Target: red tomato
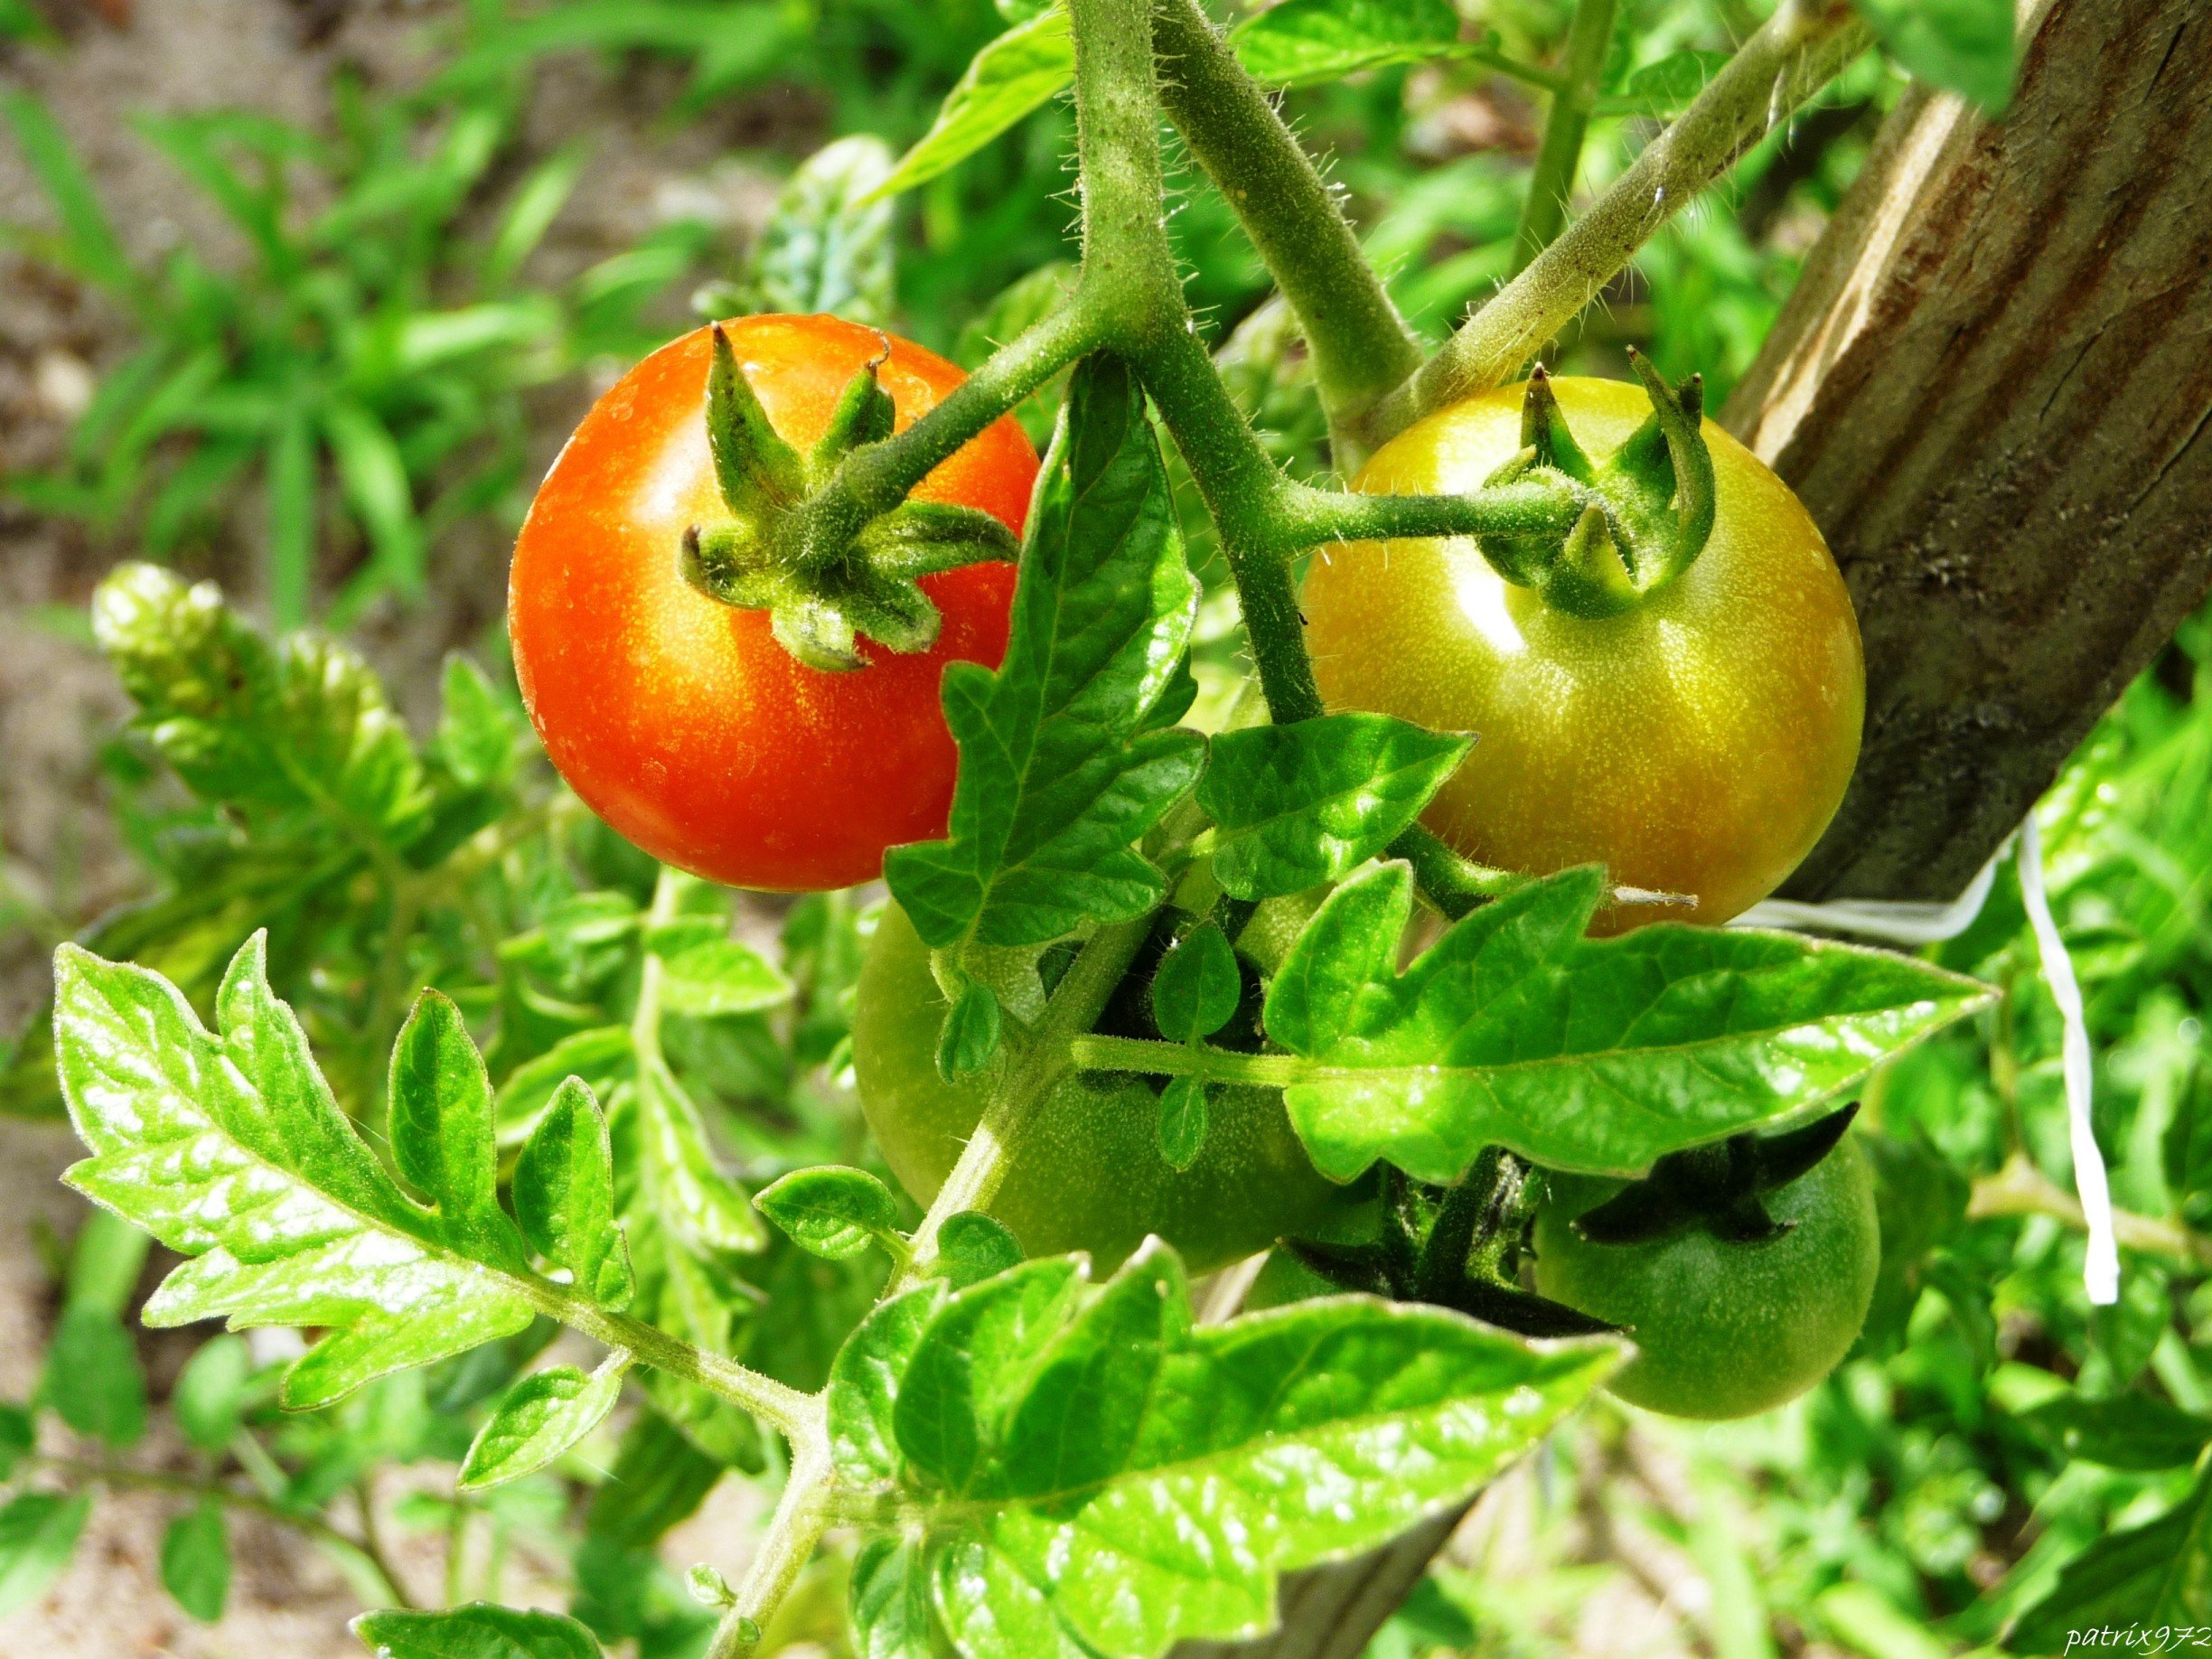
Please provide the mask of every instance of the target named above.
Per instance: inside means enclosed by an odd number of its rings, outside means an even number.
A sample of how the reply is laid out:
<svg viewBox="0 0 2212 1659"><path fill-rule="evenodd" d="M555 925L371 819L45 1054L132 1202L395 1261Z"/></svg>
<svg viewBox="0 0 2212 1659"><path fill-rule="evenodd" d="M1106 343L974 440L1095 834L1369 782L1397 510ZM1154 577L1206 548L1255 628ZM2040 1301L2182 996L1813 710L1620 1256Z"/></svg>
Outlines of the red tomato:
<svg viewBox="0 0 2212 1659"><path fill-rule="evenodd" d="M541 486L520 533L511 574L510 631L522 697L552 762L586 803L656 858L729 885L780 890L826 890L875 878L886 847L944 834L958 758L938 701L942 669L956 659L998 666L1007 644L1014 567L985 563L922 579L944 623L931 651L901 656L868 643L866 669L836 674L802 667L773 639L767 613L730 608L689 586L679 569L684 530L726 520L708 445L705 407L712 335L702 327L647 357L593 406ZM763 315L723 324L746 378L779 432L803 454L822 436L839 392L868 361L889 350L879 373L903 429L964 379L959 368L914 343L830 316ZM930 473L913 496L986 510L1019 533L1039 463L1019 426L1003 417Z"/></svg>

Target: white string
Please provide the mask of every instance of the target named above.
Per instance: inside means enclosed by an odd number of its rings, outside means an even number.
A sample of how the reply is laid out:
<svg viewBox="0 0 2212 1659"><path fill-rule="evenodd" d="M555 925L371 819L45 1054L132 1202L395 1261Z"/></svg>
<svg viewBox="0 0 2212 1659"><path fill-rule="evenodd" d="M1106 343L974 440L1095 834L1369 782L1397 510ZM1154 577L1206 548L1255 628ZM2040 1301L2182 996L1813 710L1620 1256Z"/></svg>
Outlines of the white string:
<svg viewBox="0 0 2212 1659"><path fill-rule="evenodd" d="M1814 928L1914 946L1940 942L1963 933L1977 919L1992 888L1998 862L2009 853L2016 853L2023 901L2037 942L2043 977L2061 1014L2063 1068L2076 1183L2089 1237L2083 1276L2091 1303L2105 1306L2117 1301L2119 1269L2106 1167L2095 1138L2091 1114L2093 1082L2092 1054L2078 983L2048 905L2042 869L2039 830L2031 810L2015 838L2001 847L1957 899L1946 904L1846 899L1816 904L1769 899L1737 917L1729 925Z"/></svg>
<svg viewBox="0 0 2212 1659"><path fill-rule="evenodd" d="M2107 1306L2117 1301L2119 1269L2107 1173L2091 1123L2092 1054L2081 995L2072 965L2052 916L2045 893L2038 826L2032 811L2020 829L2018 863L2022 897L2038 944L2044 977L2063 1019L2063 1068L2076 1184L2089 1234L2083 1274L2091 1303Z"/></svg>
<svg viewBox="0 0 2212 1659"><path fill-rule="evenodd" d="M1982 867L1958 898L1946 904L1903 901L1840 900L1814 904L1779 899L1764 900L1733 919L1729 925L1744 927L1816 928L1879 939L1890 943L1917 946L1945 942L1964 932L1977 919L1991 890L1998 864L2010 848L2009 840Z"/></svg>

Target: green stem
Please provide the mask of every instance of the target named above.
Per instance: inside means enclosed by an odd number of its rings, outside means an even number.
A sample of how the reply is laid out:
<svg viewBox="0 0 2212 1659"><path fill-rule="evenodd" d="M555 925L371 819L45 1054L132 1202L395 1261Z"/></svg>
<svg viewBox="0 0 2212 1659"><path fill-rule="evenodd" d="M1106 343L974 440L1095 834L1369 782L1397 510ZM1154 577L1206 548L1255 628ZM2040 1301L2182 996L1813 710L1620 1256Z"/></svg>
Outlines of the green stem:
<svg viewBox="0 0 2212 1659"><path fill-rule="evenodd" d="M794 1442L792 1467L773 1515L731 1605L717 1629L705 1659L742 1659L755 1652L771 1618L803 1570L830 1519L834 1482L826 1429L818 1428L803 1440Z"/></svg>
<svg viewBox="0 0 2212 1659"><path fill-rule="evenodd" d="M1093 934L1059 983L1020 1060L999 1075L983 1116L912 1239L911 1251L884 1291L884 1300L919 1285L936 1257L936 1242L944 1221L956 1213L986 1205L1003 1177L1006 1163L1034 1108L1070 1068L1073 1040L1096 1020L1142 943L1151 920L1148 917ZM733 1607L718 1627L707 1659L745 1659L832 1519L836 1487L819 1396L806 1397L811 1420L792 1436L792 1467L773 1517Z"/></svg>
<svg viewBox="0 0 2212 1659"><path fill-rule="evenodd" d="M1975 1180L1967 1211L1969 1219L2047 1215L2079 1231L2087 1225L2082 1205L2075 1194L2051 1181L2024 1153L2016 1150L1999 1172ZM2195 1269L2212 1268L2212 1239L2182 1224L2115 1208L2113 1222L2117 1241L2133 1251L2167 1256Z"/></svg>
<svg viewBox="0 0 2212 1659"><path fill-rule="evenodd" d="M1280 491L1273 541L1279 554L1332 541L1488 535L1520 536L1562 534L1570 530L1586 505L1585 497L1563 481L1532 480L1486 487L1460 495L1385 495L1329 491L1290 483Z"/></svg>
<svg viewBox="0 0 2212 1659"><path fill-rule="evenodd" d="M1069 1048L1073 1066L1082 1071L1123 1072L1169 1077L1194 1076L1208 1082L1284 1088L1312 1073L1311 1064L1292 1054L1251 1054L1138 1038L1085 1035L1074 1038Z"/></svg>
<svg viewBox="0 0 2212 1659"><path fill-rule="evenodd" d="M364 1564L383 1587L388 1605L405 1609L415 1607L380 1548L348 1535L319 1516L297 1513L268 1499L238 1491L219 1482L41 1452L35 1461L56 1472L115 1486L216 1500L226 1507L258 1515L290 1528L324 1546L337 1549Z"/></svg>
<svg viewBox="0 0 2212 1659"><path fill-rule="evenodd" d="M1579 170L1589 125L1597 103L1615 19L1616 0L1579 0L1570 27L1564 61L1516 233L1513 269L1515 276L1559 235Z"/></svg>
<svg viewBox="0 0 2212 1659"><path fill-rule="evenodd" d="M1420 367L1421 349L1360 249L1355 235L1317 168L1195 0L1155 0L1153 21L1160 101L1191 152L1223 192L1292 307L1311 353L1322 404L1340 444L1350 443L1365 411ZM1338 464L1348 468L1356 459L1339 447Z"/></svg>
<svg viewBox="0 0 2212 1659"><path fill-rule="evenodd" d="M1303 622L1287 549L1287 509L1295 490L1265 452L1229 396L1205 350L1186 326L1167 331L1138 358L1138 366L1220 530L1222 547L1235 585L1262 691L1272 720L1281 725L1317 717L1325 711L1303 638Z"/></svg>
<svg viewBox="0 0 2212 1659"><path fill-rule="evenodd" d="M1750 38L1678 120L1651 143L1606 192L1478 313L1409 382L1377 405L1368 422L1371 441L1384 441L1431 411L1508 381L1625 267L1639 247L1751 145L1864 50L1872 39L1845 0L1785 0L1772 19Z"/></svg>
<svg viewBox="0 0 2212 1659"><path fill-rule="evenodd" d="M1460 857L1433 833L1418 823L1400 835L1387 848L1390 857L1406 860L1422 894L1449 920L1457 921L1482 904L1528 886L1531 877L1476 864Z"/></svg>
<svg viewBox="0 0 2212 1659"><path fill-rule="evenodd" d="M1099 1017L1142 945L1152 921L1148 916L1101 930L1089 940L1061 979L1019 1057L998 1083L978 1124L911 1240L911 1253L885 1293L893 1296L922 1281L937 1257L937 1238L943 1223L953 1214L987 1207L1004 1178L1007 1163L1033 1112L1073 1066L1072 1047Z"/></svg>

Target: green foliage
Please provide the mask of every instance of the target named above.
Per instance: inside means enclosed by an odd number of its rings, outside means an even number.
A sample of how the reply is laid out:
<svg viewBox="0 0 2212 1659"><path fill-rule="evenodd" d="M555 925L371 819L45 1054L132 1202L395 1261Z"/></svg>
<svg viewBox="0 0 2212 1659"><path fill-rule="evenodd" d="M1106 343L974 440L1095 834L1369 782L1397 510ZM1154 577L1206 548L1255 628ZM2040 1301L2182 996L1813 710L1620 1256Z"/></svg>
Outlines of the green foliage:
<svg viewBox="0 0 2212 1659"><path fill-rule="evenodd" d="M380 1659L598 1659L602 1650L589 1631L573 1619L539 1612L526 1612L482 1603L438 1612L385 1611L366 1615L354 1622L353 1630Z"/></svg>
<svg viewBox="0 0 2212 1659"><path fill-rule="evenodd" d="M790 1173L757 1195L755 1204L801 1248L828 1261L854 1257L879 1241L897 1245L899 1214L895 1199L884 1183L866 1171L835 1167L819 1167Z"/></svg>
<svg viewBox="0 0 2212 1659"><path fill-rule="evenodd" d="M1272 1623L1274 1576L1322 1557L1361 1550L1478 1483L1581 1398L1614 1362L1607 1347L1532 1350L1447 1313L1346 1298L1194 1329L1184 1279L1172 1252L1149 1251L1094 1288L1072 1261L1035 1261L950 1294L934 1285L882 1305L842 1354L829 1393L834 1454L846 1479L890 1485L923 1519L926 1531L867 1544L854 1571L853 1620L870 1652L925 1652L933 1616L972 1654L1010 1655L1081 1650L1162 1654L1178 1639L1255 1635ZM1285 1510L1277 1501L1284 1482L1337 1495L1330 1505Z"/></svg>
<svg viewBox="0 0 2212 1659"><path fill-rule="evenodd" d="M559 1457L598 1426L619 1400L627 1356L618 1352L589 1374L571 1366L556 1366L527 1376L509 1390L470 1448L457 1479L461 1489L482 1489L535 1473Z"/></svg>
<svg viewBox="0 0 2212 1659"><path fill-rule="evenodd" d="M1386 716L1348 711L1287 726L1268 725L1224 733L1214 739L1208 768L1197 789L1197 802L1215 822L1214 876L1226 892L1247 901L1283 896L1341 879L1381 851L1408 827L1466 755L1472 741L1429 732Z"/></svg>
<svg viewBox="0 0 2212 1659"><path fill-rule="evenodd" d="M1195 1043L1219 1031L1235 1012L1242 995L1242 979L1231 946L1219 927L1208 923L1178 941L1161 961L1150 988L1153 1019L1163 1036L1173 1042Z"/></svg>
<svg viewBox="0 0 2212 1659"><path fill-rule="evenodd" d="M1638 1174L1663 1153L1807 1111L1863 1079L1875 1063L1984 1005L1981 986L1898 957L1779 935L1655 925L1609 942L1580 938L1603 891L1598 871L1567 871L1472 913L1400 975L1395 954L1411 912L1411 872L1392 863L1338 887L1298 939L1268 993L1268 1034L1310 1065L1295 1073L1285 1096L1295 1125L1323 1172L1346 1180L1382 1157L1422 1180L1456 1182L1484 1144L1500 1144L1545 1165L1594 1173Z"/></svg>
<svg viewBox="0 0 2212 1659"><path fill-rule="evenodd" d="M211 1498L173 1521L164 1532L159 1558L163 1585L187 1613L196 1619L211 1623L221 1617L227 1601L231 1573L231 1556L220 1502Z"/></svg>
<svg viewBox="0 0 2212 1659"><path fill-rule="evenodd" d="M939 948L971 939L1005 946L1045 943L1082 925L1140 916L1162 895L1162 876L1130 846L1196 781L1204 748L1192 733L1152 723L1190 632L1198 594L1185 567L1157 438L1146 419L1143 395L1119 360L1095 358L1079 369L1031 516L1007 655L996 673L965 662L947 667L942 689L947 719L962 754L948 839L896 848L886 858L886 879L924 941Z"/></svg>
<svg viewBox="0 0 2212 1659"><path fill-rule="evenodd" d="M36 1599L68 1564L90 1509L89 1493L69 1497L41 1492L24 1492L0 1506L0 1617L10 1614Z"/></svg>
<svg viewBox="0 0 2212 1659"><path fill-rule="evenodd" d="M1463 51L1459 16L1447 0L1286 0L1241 23L1231 36L1241 61L1256 79L1273 85L1298 86L1330 82L1358 71L1433 58L1458 56Z"/></svg>
<svg viewBox="0 0 2212 1659"><path fill-rule="evenodd" d="M422 595L430 545L461 521L488 513L505 529L519 520L526 445L524 396L602 352L629 353L649 340L636 310L681 275L705 238L691 225L660 233L658 269L641 269L640 249L555 290L521 286L518 274L576 181L576 155L550 156L508 191L483 242L465 229L514 141L519 112L509 89L486 83L448 105L376 98L342 80L329 136L239 110L143 119L138 131L227 220L249 251L240 270L194 248L147 266L128 258L92 183L45 108L17 92L0 109L61 223L58 235L15 229L10 239L107 295L136 319L140 344L100 385L59 469L10 479L10 492L29 505L136 537L156 557L220 537L247 480L258 478L269 607L281 623L298 623L333 585L335 614L350 616L379 594ZM340 584L335 551L358 567Z"/></svg>
<svg viewBox="0 0 2212 1659"><path fill-rule="evenodd" d="M1013 642L996 675L964 668L945 685L963 772L951 837L893 858L892 883L963 989L948 1073L1003 1077L1031 1059L1044 1008L1100 925L1150 916L1151 950L1099 1027L1170 1041L1178 1063L1287 1083L1308 1148L1334 1174L1382 1160L1439 1181L1501 1143L1557 1165L1622 1170L1857 1091L1872 1129L1884 1256L1874 1314L1838 1376L1778 1416L1696 1439L1646 1419L1571 1412L1612 1361L1609 1348L1531 1345L1437 1307L1326 1298L1195 1326L1180 1268L1142 1254L1103 1286L1072 1261L1028 1261L987 1216L942 1218L935 1258L907 1267L910 1216L860 1131L850 1092L848 997L867 922L857 899L773 905L659 871L596 825L547 775L511 687L464 657L446 663L435 729L412 734L361 656L317 636L265 639L210 588L127 567L102 589L95 628L138 711L107 773L145 900L101 923L64 959L58 1015L10 1052L0 1101L52 1110L58 1054L90 1147L79 1179L190 1256L145 1309L149 1323L207 1316L333 1332L283 1382L238 1336L199 1347L170 1396L187 1486L162 1551L163 1577L196 1617L220 1610L229 1570L224 1510L241 1501L314 1531L381 1598L351 1495L387 1464L433 1464L390 1524L441 1530L456 1600L501 1594L499 1562L574 1563L574 1618L467 1605L361 1621L369 1645L396 1656L697 1654L713 1622L653 1551L731 1471L782 1479L794 1460L727 1394L613 1345L597 1364L548 1364L547 1311L800 1389L826 1387L841 1516L865 1536L802 1580L763 1646L880 1654L1158 1653L1186 1636L1237 1636L1270 1620L1279 1577L1457 1502L1555 1429L1503 1571L1440 1564L1376 1644L1378 1654L1552 1653L1601 1573L1589 1541L1638 1536L1711 1596L1673 1609L1690 1642L1736 1659L1807 1643L1879 1655L2060 1649L2071 1629L2160 1617L2204 1625L2211 695L2176 693L2203 648L2193 633L2130 696L2044 808L2051 882L2090 997L2100 1131L2122 1201L2142 1216L2118 1309L2083 1302L2070 1232L2056 1024L2003 880L1982 921L1926 962L1769 934L1582 938L1596 877L1571 874L1490 905L1398 970L1413 936L1408 882L1364 866L1413 821L1466 740L1358 715L1222 732L1246 670L1226 576L1180 455L1117 365L1095 361L1017 411L1039 433L1068 405L1034 518ZM21 503L77 517L155 555L200 551L258 493L269 610L341 618L428 577L444 536L520 504L524 397L593 357L634 355L667 331L642 314L706 247L680 226L556 285L530 258L579 177L582 151L531 152L520 102L535 68L558 53L683 59L690 120L714 100L770 84L825 112L763 234L698 305L829 309L903 330L973 366L1070 293L1064 11L828 0L800 9L713 0L478 5L418 96L340 95L327 134L222 112L142 129L225 214L248 249L235 272L194 251L141 267L39 105L4 111L56 230L18 243L101 290L134 320L63 465L9 489ZM1550 95L1570 7L1490 7L1475 31L1428 0L1301 0L1242 20L1240 55L1280 87L1298 130L1330 156L1370 255L1430 336L1507 273L1534 133L1497 75ZM1607 303L1555 346L1554 367L1704 370L1715 397L1746 367L1899 78L1870 58L1643 250ZM88 1227L39 1394L0 1411L0 1612L42 1594L75 1546L89 1477L39 1450L40 1413L126 1475L150 1409L129 1318L144 1234ZM1186 171L1170 223L1202 326L1266 451L1297 477L1326 472L1326 433L1296 331L1221 196ZM1736 5L1624 4L1584 159L1582 190L1600 189L1756 16ZM2008 7L1863 0L1896 61L1994 108L2010 91ZM1221 1083L1174 1076L1159 1092L1157 1133L1177 1167L1203 1151ZM1286 942L1261 1026L1251 904ZM1512 1274L1517 1234L1451 1264L1470 1285Z"/></svg>
<svg viewBox="0 0 2212 1659"><path fill-rule="evenodd" d="M1939 89L1961 93L1992 115L2001 115L2010 102L2015 74L2014 8L2004 0L1853 0L1890 54L1903 69Z"/></svg>

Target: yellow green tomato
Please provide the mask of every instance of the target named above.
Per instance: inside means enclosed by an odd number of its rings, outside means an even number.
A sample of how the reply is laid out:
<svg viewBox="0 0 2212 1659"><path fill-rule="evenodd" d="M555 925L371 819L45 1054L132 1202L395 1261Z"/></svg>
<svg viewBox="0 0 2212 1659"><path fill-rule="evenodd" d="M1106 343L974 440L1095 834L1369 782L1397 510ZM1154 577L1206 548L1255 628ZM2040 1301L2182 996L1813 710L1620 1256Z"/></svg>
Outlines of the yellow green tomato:
<svg viewBox="0 0 2212 1659"><path fill-rule="evenodd" d="M1620 1183L1554 1175L1535 1226L1535 1282L1542 1295L1628 1330L1638 1354L1608 1384L1624 1400L1675 1417L1726 1420L1762 1411L1796 1396L1829 1373L1850 1349L1865 1320L1879 1263L1879 1233L1870 1164L1856 1139L1847 1136L1812 1170L1763 1195L1764 1209L1786 1231L1757 1242L1723 1239L1699 1223L1652 1242L1620 1244L1585 1240L1570 1223L1619 1189Z"/></svg>
<svg viewBox="0 0 2212 1659"><path fill-rule="evenodd" d="M1862 659L1855 616L1836 566L1805 509L1770 470L1716 425L1704 423L1717 483L1715 528L1693 564L1618 614L1591 620L1551 608L1533 590L1506 584L1468 539L1401 540L1324 548L1314 556L1302 598L1316 673L1329 707L1386 712L1433 729L1476 734L1471 756L1431 801L1424 822L1466 858L1538 875L1582 863L1604 863L1615 882L1695 896L1693 920L1718 923L1772 892L1810 849L1837 808L1858 756L1865 699ZM1520 449L1523 388L1480 395L1425 418L1379 450L1354 483L1365 492L1472 492ZM1551 381L1569 430L1600 463L1651 414L1642 388L1600 379ZM1685 915L1681 909L1610 912L1611 926Z"/></svg>
<svg viewBox="0 0 2212 1659"><path fill-rule="evenodd" d="M1148 1088L1131 1076L1070 1076L1057 1085L1026 1128L1006 1181L988 1207L1034 1257L1085 1250L1101 1272L1118 1264L1150 1233L1175 1245L1192 1271L1206 1271L1266 1248L1280 1236L1314 1233L1351 1205L1350 1196L1317 1174L1289 1123L1279 1092L1222 1088L1211 1101L1207 1139L1195 1165L1178 1175L1158 1149L1158 1101ZM931 1201L980 1120L985 1094L974 1083L947 1084L935 1071L936 1040L948 1008L930 971L927 951L902 910L887 904L862 967L853 1026L854 1058L864 1113L895 1176L919 1203Z"/></svg>

